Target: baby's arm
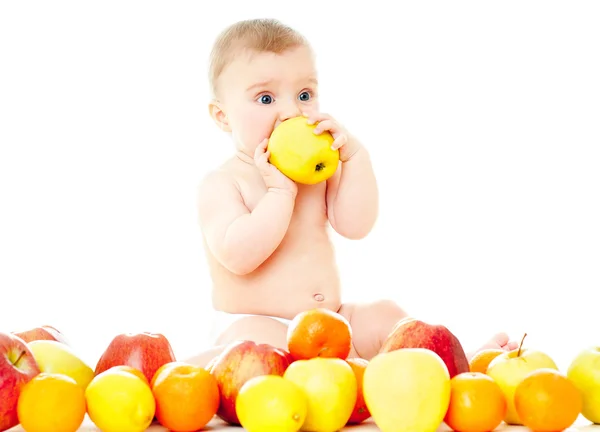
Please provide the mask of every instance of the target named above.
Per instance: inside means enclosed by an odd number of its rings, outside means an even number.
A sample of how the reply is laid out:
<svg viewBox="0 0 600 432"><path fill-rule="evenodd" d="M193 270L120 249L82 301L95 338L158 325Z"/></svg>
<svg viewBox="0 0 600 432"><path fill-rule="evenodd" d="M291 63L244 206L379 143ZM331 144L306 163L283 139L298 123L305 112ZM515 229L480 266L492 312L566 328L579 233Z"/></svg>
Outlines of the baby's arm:
<svg viewBox="0 0 600 432"><path fill-rule="evenodd" d="M248 274L261 265L278 247L288 228L295 202L295 192L278 188L270 188L251 213L247 208L233 178L229 174L222 172L215 172L208 175L200 186L199 197L199 215L201 228L209 248L219 262L233 273L240 275Z"/></svg>
<svg viewBox="0 0 600 432"><path fill-rule="evenodd" d="M327 190L328 217L333 228L341 235L350 239L359 239L365 237L371 230L375 223L378 213L378 189L376 180L368 151L362 145L348 160L341 162L334 176L328 181Z"/></svg>

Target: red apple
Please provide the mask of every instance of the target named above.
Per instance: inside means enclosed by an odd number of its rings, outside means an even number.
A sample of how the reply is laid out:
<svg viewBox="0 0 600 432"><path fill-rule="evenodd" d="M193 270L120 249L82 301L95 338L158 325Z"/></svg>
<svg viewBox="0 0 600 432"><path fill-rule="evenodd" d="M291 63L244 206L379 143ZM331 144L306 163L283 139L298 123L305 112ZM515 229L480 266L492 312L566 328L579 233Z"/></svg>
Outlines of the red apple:
<svg viewBox="0 0 600 432"><path fill-rule="evenodd" d="M0 332L0 431L7 430L19 424L17 413L17 403L22 387L34 377L41 372L32 353L25 342L19 337L13 334Z"/></svg>
<svg viewBox="0 0 600 432"><path fill-rule="evenodd" d="M218 356L215 356L208 362L204 368L209 372L211 372L214 365L218 358Z"/></svg>
<svg viewBox="0 0 600 432"><path fill-rule="evenodd" d="M22 339L27 343L36 340L54 340L68 345L68 342L64 335L54 327L47 325L42 325L42 326L29 329L17 332L11 332L15 335L18 336Z"/></svg>
<svg viewBox="0 0 600 432"><path fill-rule="evenodd" d="M165 336L161 334L142 332L144 333L126 333L115 336L99 359L95 369L95 376L109 369L114 366L125 365L133 367L141 371L150 383L156 372L160 367L167 363L176 361L171 345Z"/></svg>
<svg viewBox="0 0 600 432"><path fill-rule="evenodd" d="M255 376L268 375L283 375L291 361L291 355L285 351L268 344L258 344L252 341L236 341L229 344L218 357L213 364L211 372L217 380L220 394L220 402L217 414L222 420L234 425L240 425L235 406L238 393L244 383Z"/></svg>
<svg viewBox="0 0 600 432"><path fill-rule="evenodd" d="M347 422L347 425L356 425L361 423L371 417L369 410L364 398L363 385L363 378L365 370L369 363L368 360L361 358L349 358L345 360L351 367L355 375L357 383L357 396L354 408Z"/></svg>
<svg viewBox="0 0 600 432"><path fill-rule="evenodd" d="M460 342L454 334L442 325L435 325L419 320L412 318L405 318L397 323L381 347L380 352L383 353L403 348L424 348L433 351L439 355L446 365L451 378L460 373L469 372L469 363L465 352Z"/></svg>

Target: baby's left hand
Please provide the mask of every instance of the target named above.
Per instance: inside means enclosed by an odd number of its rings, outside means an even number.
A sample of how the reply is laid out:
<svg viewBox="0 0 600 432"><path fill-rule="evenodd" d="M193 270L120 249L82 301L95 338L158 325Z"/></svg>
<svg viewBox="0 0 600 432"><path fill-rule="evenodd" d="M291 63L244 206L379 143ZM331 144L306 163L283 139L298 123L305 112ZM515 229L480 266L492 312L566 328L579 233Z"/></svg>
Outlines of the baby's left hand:
<svg viewBox="0 0 600 432"><path fill-rule="evenodd" d="M323 132L328 131L334 139L332 146L333 150L339 149L340 153L340 160L343 162L347 162L360 148L360 143L348 133L346 129L339 124L334 118L327 114L321 113L312 113L303 115L307 118L308 124L317 124L313 132L318 135Z"/></svg>

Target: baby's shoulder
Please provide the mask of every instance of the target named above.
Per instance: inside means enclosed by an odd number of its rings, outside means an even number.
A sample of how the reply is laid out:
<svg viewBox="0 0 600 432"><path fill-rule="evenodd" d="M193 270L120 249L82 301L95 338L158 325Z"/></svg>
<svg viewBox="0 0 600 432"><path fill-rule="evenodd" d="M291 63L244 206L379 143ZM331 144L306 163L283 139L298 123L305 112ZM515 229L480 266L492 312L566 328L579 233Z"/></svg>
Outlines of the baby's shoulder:
<svg viewBox="0 0 600 432"><path fill-rule="evenodd" d="M251 175L248 171L246 164L241 164L236 157L226 161L218 167L206 173L200 182L198 192L200 196L207 195L226 195L232 193L243 195L243 191Z"/></svg>
<svg viewBox="0 0 600 432"><path fill-rule="evenodd" d="M202 177L198 186L198 191L199 195L213 194L215 190L220 190L228 188L235 187L237 183L235 173L222 166L211 170Z"/></svg>

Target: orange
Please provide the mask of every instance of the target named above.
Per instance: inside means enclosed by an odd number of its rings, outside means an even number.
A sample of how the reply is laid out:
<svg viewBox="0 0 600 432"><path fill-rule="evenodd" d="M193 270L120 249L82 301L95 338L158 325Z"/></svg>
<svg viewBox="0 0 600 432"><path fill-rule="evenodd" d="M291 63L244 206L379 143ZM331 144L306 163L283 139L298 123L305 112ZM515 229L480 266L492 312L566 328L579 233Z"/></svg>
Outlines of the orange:
<svg viewBox="0 0 600 432"><path fill-rule="evenodd" d="M582 409L582 397L579 391L571 381L559 371L552 369L542 368L529 373L516 387L514 397L515 408L523 425L537 432L546 432L561 431L571 426L577 419Z"/></svg>
<svg viewBox="0 0 600 432"><path fill-rule="evenodd" d="M355 375L357 383L357 397L354 409L347 423L349 425L362 423L364 420L368 419L371 415L365 402L363 392L363 387L362 385L364 372L369 362L365 359L359 358L351 358L346 360L351 367Z"/></svg>
<svg viewBox="0 0 600 432"><path fill-rule="evenodd" d="M32 379L23 387L18 401L17 410L19 421L23 429L28 432L74 432L78 430L84 419L86 412L86 405L84 389L72 378L62 374L46 373L40 373Z"/></svg>
<svg viewBox="0 0 600 432"><path fill-rule="evenodd" d="M217 411L220 399L218 385L215 377L204 368L181 362L170 362L160 367L155 374L152 389L156 402L156 417L160 424L170 430L180 432L190 432L200 430L213 418Z"/></svg>
<svg viewBox="0 0 600 432"><path fill-rule="evenodd" d="M501 354L505 353L505 351L501 349L489 348L478 352L472 357L469 363L470 372L475 372L486 373L488 366L494 358Z"/></svg>
<svg viewBox="0 0 600 432"><path fill-rule="evenodd" d="M352 335L349 323L342 315L324 308L317 308L297 314L288 326L287 337L288 351L295 360L308 359L318 357L347 359L352 346Z"/></svg>
<svg viewBox="0 0 600 432"><path fill-rule="evenodd" d="M160 367L157 370L153 376L150 382L150 387L154 389L155 382L159 375L159 371L161 372L168 367L170 368L177 365L189 365L189 363L177 361L173 361L175 362L169 362Z"/></svg>
<svg viewBox="0 0 600 432"><path fill-rule="evenodd" d="M131 366L125 365L116 365L118 366L114 366L110 369L117 370L119 370L131 373L135 375L141 379L147 384L150 385L148 382L147 378L144 373L140 370Z"/></svg>
<svg viewBox="0 0 600 432"><path fill-rule="evenodd" d="M462 432L484 432L491 431L500 425L506 413L507 403L500 387L491 377L480 372L465 372L454 376L451 380L451 393L449 406L444 420L451 429Z"/></svg>

